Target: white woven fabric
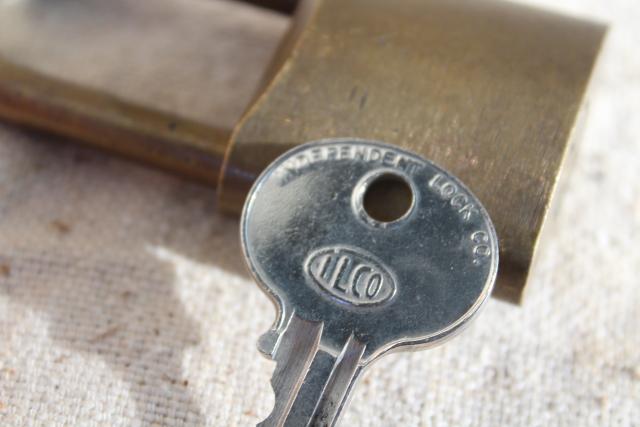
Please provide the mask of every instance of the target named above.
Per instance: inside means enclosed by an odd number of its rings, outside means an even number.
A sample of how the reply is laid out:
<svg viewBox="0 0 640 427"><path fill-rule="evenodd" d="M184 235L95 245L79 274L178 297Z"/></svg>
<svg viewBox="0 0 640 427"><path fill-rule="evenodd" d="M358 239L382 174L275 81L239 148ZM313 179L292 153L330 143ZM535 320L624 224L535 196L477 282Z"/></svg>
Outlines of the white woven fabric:
<svg viewBox="0 0 640 427"><path fill-rule="evenodd" d="M258 354L254 343L273 321L274 309L245 272L237 237L237 220L217 215L213 191L72 145L48 142L52 137L38 136L0 125L0 426L252 426L267 415L274 400L268 379L275 365ZM344 426L640 426L640 249L640 55L640 8L635 0L547 0L534 3L560 4L564 11L609 21L613 26L593 89L584 138L578 148L576 163L534 272L526 304L521 308L492 300L470 329L444 346L427 351L386 356L366 373L343 420Z"/></svg>

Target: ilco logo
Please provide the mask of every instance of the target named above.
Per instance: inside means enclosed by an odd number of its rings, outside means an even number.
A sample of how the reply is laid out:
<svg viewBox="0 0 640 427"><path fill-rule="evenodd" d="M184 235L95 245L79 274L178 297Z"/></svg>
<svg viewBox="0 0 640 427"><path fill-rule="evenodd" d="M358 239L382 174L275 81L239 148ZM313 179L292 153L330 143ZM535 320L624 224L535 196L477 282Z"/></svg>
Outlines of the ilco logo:
<svg viewBox="0 0 640 427"><path fill-rule="evenodd" d="M339 246L331 246L313 251L307 259L305 266L305 273L318 285L327 292L343 301L356 305L368 305L379 304L390 299L394 295L396 288L395 280L389 270L378 260L373 256L358 248Z"/></svg>

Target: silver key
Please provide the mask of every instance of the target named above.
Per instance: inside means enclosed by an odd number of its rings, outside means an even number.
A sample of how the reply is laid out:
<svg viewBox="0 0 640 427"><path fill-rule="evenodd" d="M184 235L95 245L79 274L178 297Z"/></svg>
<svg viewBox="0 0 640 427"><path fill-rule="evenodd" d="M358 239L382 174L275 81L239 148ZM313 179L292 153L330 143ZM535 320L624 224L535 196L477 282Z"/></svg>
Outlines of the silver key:
<svg viewBox="0 0 640 427"><path fill-rule="evenodd" d="M309 143L290 150L271 164L255 183L247 199L241 221L241 240L248 264L257 281L278 308L278 317L272 329L259 339L258 349L278 362L271 380L276 399L272 413L258 426L335 426L356 382L364 369L381 356L392 351L434 345L454 335L474 316L491 291L497 273L498 257L497 237L489 217L482 205L460 181L441 168L413 154L389 145L364 140L335 139ZM404 204L407 212L393 212Z"/></svg>

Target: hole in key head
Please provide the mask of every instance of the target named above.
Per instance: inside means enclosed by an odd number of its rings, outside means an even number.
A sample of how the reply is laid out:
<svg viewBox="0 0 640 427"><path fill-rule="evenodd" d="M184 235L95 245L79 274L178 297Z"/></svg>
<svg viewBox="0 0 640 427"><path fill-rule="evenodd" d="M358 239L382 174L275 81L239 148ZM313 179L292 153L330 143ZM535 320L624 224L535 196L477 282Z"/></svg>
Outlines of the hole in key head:
<svg viewBox="0 0 640 427"><path fill-rule="evenodd" d="M366 213L374 220L384 223L389 223L398 220L408 213L413 204L413 191L407 181L401 176L391 173L384 173L373 180L366 188L362 202L363 207Z"/></svg>

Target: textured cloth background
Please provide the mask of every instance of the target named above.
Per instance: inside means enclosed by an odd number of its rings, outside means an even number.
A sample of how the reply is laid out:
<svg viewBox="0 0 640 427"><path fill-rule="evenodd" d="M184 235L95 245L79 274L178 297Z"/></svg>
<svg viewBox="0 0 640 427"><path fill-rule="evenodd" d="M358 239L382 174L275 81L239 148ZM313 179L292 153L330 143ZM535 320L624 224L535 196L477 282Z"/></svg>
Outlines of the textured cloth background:
<svg viewBox="0 0 640 427"><path fill-rule="evenodd" d="M210 190L79 147L4 125L0 127L0 426L248 426L267 416L274 400L268 379L275 365L258 354L254 342L272 323L275 310L246 274L237 239L237 221L215 214L215 196ZM575 165L546 235L525 305L520 308L492 300L472 327L451 342L428 351L390 355L372 367L361 382L342 424L346 426L640 426L640 202L640 30L640 7L636 0L542 0L533 2L613 24L593 87L584 138L577 148ZM157 71L152 54L144 60L136 56L138 68L113 81L119 65L108 62L108 55L124 55L116 47L86 64L84 78L98 86L103 84L123 93L142 84L157 89L146 94L169 109L180 109L193 100L204 117L226 111L231 116L217 120L232 121L246 102L257 77L238 83L234 73L215 73L216 79L193 83L189 80L213 74L203 66L196 75L175 79L176 62L163 56L165 74L150 82L141 77ZM147 24L158 29L181 20L156 11L173 7L160 0L122 9L108 8L116 21L156 12ZM245 56L268 55L274 45L256 29L247 30ZM232 88L237 95L226 104L203 96L202 87ZM29 63L29 51L18 49L19 39L3 38L0 24L0 44ZM217 2L197 2L201 19L221 13ZM99 37L123 37L105 27L104 32L86 33L89 44ZM267 20L274 33L281 32L287 23L274 15ZM21 2L0 2L0 13L15 13ZM234 12L250 23L256 12L245 7ZM66 58L46 64L53 72L62 70ZM207 36L194 29L182 32L185 39ZM21 9L21 19L38 19ZM44 33L56 20L38 26ZM118 39L109 46L128 47ZM196 0L176 0L169 3L178 5ZM44 52L35 46L33 59Z"/></svg>

